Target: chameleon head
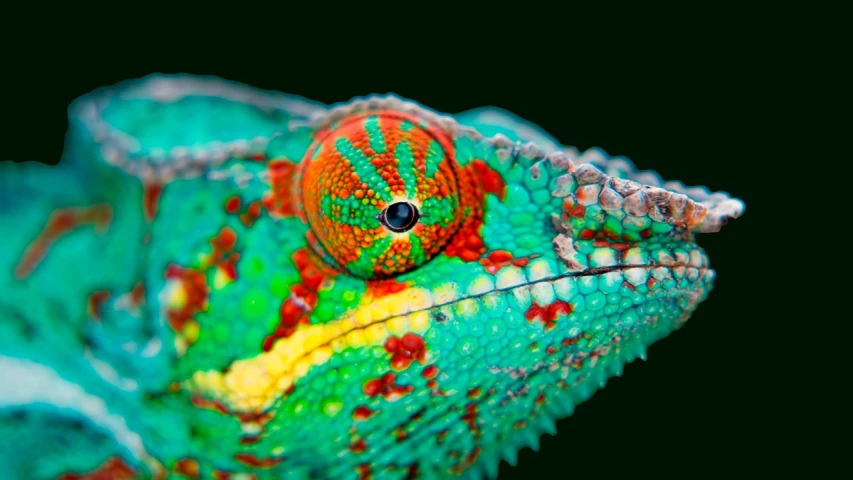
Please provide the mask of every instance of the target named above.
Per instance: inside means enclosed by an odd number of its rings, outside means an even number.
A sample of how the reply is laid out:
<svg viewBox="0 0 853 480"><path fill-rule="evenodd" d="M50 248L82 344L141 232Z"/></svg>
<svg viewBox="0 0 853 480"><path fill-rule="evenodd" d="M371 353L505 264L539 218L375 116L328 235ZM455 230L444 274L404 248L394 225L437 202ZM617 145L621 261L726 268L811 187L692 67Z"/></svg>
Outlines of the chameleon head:
<svg viewBox="0 0 853 480"><path fill-rule="evenodd" d="M176 476L200 478L435 478L496 472L501 457L513 465L519 448L537 446L541 432L554 432L554 420L564 417L652 343L680 327L709 292L715 275L694 236L714 231L743 212L743 203L726 195L672 183L594 150L582 154L562 146L530 124L492 109L446 117L395 97L370 97L327 108L255 92L223 98L231 90L213 81L152 80L120 95L109 94L84 104L69 128L69 168L19 177L21 206L0 222L38 235L19 266L26 281L3 284L14 293L4 305L11 358L33 346L34 357L58 366L56 375L14 362L5 400L46 399L65 410L81 409L98 433L82 437L80 424L55 436L42 413L13 417L12 427L34 425L37 439L86 439L66 456L39 457L39 466L64 464L84 448L105 455L108 436L139 457L152 455ZM78 172L75 161L98 152L120 172ZM31 371L50 382L50 388L15 388L17 378ZM120 187L85 190L97 180L121 179ZM3 262L16 256L25 236L14 236ZM77 207L65 203L103 198L111 203ZM200 146L189 161L186 147L160 148L169 143ZM38 183L51 197L30 201ZM91 134L105 141L99 149L88 143ZM39 212L51 214L42 233ZM7 437L35 445L16 431ZM137 177L158 181L142 186ZM128 248L142 238L143 248Z"/></svg>
<svg viewBox="0 0 853 480"><path fill-rule="evenodd" d="M223 323L236 321L225 313L246 288L269 289L265 272L276 276L276 299L268 305L273 320L252 355L245 352L226 369L195 373L190 388L241 416L267 414L266 438L281 458L298 454L307 443L320 452L311 458L340 457L340 476L369 463L375 470L390 465L416 465L434 472L461 472L482 459L487 468L497 467L497 456L534 443L552 426L652 343L680 326L710 291L714 275L693 234L713 231L743 211L743 204L725 194L664 183L649 173L638 174L629 163L593 151L580 155L570 150L545 150L521 139L480 134L495 128L475 117L449 119L391 97L332 109L319 123L285 137L268 158L273 187L266 202L270 213L237 237L236 249L253 245L276 245L275 267L257 270L263 259L239 260L236 267L242 285L228 284L210 294L208 309ZM200 359L224 350L217 345L198 349ZM428 455L419 449L437 446L454 455ZM311 432L322 432L324 443L311 442ZM403 440L417 435L417 446Z"/></svg>
<svg viewBox="0 0 853 480"><path fill-rule="evenodd" d="M460 169L454 158L454 144L446 132L414 116L394 111L381 111L348 117L323 129L307 152L303 164L301 189L304 214L318 240L313 245L319 254L342 270L361 279L388 278L421 266L442 250L475 208L477 200L469 183L459 183Z"/></svg>

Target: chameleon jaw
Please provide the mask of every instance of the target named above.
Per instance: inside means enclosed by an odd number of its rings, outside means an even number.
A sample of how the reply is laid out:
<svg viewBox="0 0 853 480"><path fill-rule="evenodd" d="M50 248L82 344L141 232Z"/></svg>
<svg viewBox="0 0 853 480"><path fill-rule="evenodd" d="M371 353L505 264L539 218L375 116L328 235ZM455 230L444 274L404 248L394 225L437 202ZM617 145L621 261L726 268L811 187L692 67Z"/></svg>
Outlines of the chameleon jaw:
<svg viewBox="0 0 853 480"><path fill-rule="evenodd" d="M405 276L406 289L379 297L366 292L360 305L339 319L299 326L292 335L277 340L269 351L233 363L225 371L199 371L183 385L189 392L219 401L231 412L241 414L262 414L284 400L315 367L322 366L347 349L381 348L388 338L412 333L425 336L432 329L446 328L446 323L477 321L477 311L508 303L506 310L527 319L535 339L565 329L566 336L578 335L564 318L573 313L599 312L606 307L606 295L622 288L631 290L663 288L679 297L681 304L675 327L680 326L710 288L714 275L703 252L693 241L693 232L715 232L729 218L738 217L743 211L740 201L711 195L702 204L677 191L614 177L589 164L575 164L562 152L544 153L501 143L499 139L484 142L507 148L506 163L529 161L529 173L534 182L546 168L555 181L550 193L561 205L553 220L553 244L521 265L505 265L495 271L485 270L471 258L463 258L471 264L463 281L420 281L416 270ZM597 224L582 214L588 208L602 210L602 218ZM442 352L430 349L426 362L436 361ZM612 225L603 219L618 220L618 230L605 231ZM692 285L688 291L676 285L680 282ZM649 251L646 239L658 245ZM558 319L551 313L561 311L564 315ZM512 366L516 371L528 366ZM598 234L613 234L604 239Z"/></svg>
<svg viewBox="0 0 853 480"><path fill-rule="evenodd" d="M552 195L566 198L564 205L599 201L607 212L616 208L634 216L639 213L637 204L648 206L648 216L658 225L650 241L659 245L650 251L644 239L622 244L585 237L569 218L554 219L554 249L545 249L544 255L532 257L523 266L510 263L491 273L476 263L470 263L465 282L445 281L427 289L416 286L432 284L420 282L417 271L401 280L412 286L393 294L374 296L368 290L359 306L342 317L328 322L300 326L292 336L279 339L268 352L234 362L224 372L212 370L198 372L183 385L189 392L218 400L232 412L255 414L267 411L315 367L348 348L381 347L389 337L409 333L422 335L445 319L473 318L481 303L502 294L512 299L512 309L534 319L538 313L532 306L546 307L560 301L575 313L587 307L599 308L601 296L590 292L579 292L577 284L584 278L594 277L610 287L627 283L632 289L643 288L675 278L708 283L687 299L684 311L690 312L710 287L715 273L708 268L708 259L692 238L694 229L700 231L717 229L726 216L738 216L742 211L729 212L690 201L684 195L670 194L659 188L644 188L635 183L612 179L587 165L567 168L565 155L549 155L548 161L564 168L568 183L582 184L584 195L573 196L558 189ZM617 193L626 199L617 205L610 204ZM545 328L553 328L555 319L545 319Z"/></svg>
<svg viewBox="0 0 853 480"><path fill-rule="evenodd" d="M343 318L326 323L301 326L292 336L278 340L271 350L251 358L234 361L226 371L210 370L197 372L183 386L188 392L217 400L236 413L253 415L267 411L315 366L323 364L333 355L346 349L382 346L390 336L401 337L408 333L423 335L433 326L442 324L447 318L463 319L474 315L495 296L508 295L515 300L517 308L528 310L533 302L544 305L563 297L574 308L582 308L583 296L576 292L575 282L584 277L597 277L617 276L627 282L638 285L648 282L649 278L677 275L695 280L702 278L713 279L714 272L707 267L707 259L702 253L689 256L664 254L653 262L588 268L580 272L552 272L553 262L535 259L525 268L512 266L502 269L493 276L487 274L472 282L464 292L458 283L450 281L431 289L411 288L379 298L366 297L360 306Z"/></svg>

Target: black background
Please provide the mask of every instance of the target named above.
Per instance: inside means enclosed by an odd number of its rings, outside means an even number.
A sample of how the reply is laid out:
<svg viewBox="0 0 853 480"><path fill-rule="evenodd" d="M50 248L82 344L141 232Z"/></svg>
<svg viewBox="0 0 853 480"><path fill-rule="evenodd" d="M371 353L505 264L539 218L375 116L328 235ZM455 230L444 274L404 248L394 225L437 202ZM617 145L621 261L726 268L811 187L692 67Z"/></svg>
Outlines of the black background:
<svg viewBox="0 0 853 480"><path fill-rule="evenodd" d="M699 239L718 275L713 292L684 328L649 348L647 362L635 362L567 419L559 421L557 437L543 436L540 451L522 450L517 468L502 463L499 478L665 475L694 475L712 472L766 473L784 467L791 460L774 454L771 445L785 427L783 395L770 388L769 372L775 368L768 334L785 313L773 313L764 300L770 293L769 281L754 272L768 239L759 225L769 202L765 176L776 160L767 153L768 118L774 115L769 64L774 54L761 35L722 33L714 26L689 37L690 26L645 45L632 34L598 45L613 34L602 24L597 32L581 35L567 29L545 39L536 25L508 29L513 20L505 17L489 33L437 44L424 32L393 32L358 40L358 33L330 37L327 32L274 30L272 20L195 35L174 42L175 25L135 29L117 38L145 36L138 46L114 45L115 32L65 44L75 35L63 33L47 49L19 39L5 58L2 94L3 110L2 159L56 162L62 152L68 102L97 87L156 72L208 74L326 102L344 101L356 95L392 92L443 112L452 113L487 105L500 106L540 125L563 143L584 149L595 146L632 159L640 168L657 170L664 178L726 191L746 201L746 215ZM257 29L274 34L254 43L251 37ZM207 42L217 36L215 48Z"/></svg>

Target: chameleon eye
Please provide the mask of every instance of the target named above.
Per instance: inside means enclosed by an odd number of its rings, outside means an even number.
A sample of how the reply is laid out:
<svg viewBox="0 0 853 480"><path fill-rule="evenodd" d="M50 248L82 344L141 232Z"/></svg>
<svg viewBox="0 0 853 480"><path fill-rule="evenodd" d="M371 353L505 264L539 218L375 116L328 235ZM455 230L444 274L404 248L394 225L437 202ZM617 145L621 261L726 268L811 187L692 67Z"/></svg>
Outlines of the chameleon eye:
<svg viewBox="0 0 853 480"><path fill-rule="evenodd" d="M391 231L399 233L407 231L414 227L418 220L420 215L416 207L410 203L406 202L398 202L390 205L381 212L379 218L382 224Z"/></svg>
<svg viewBox="0 0 853 480"><path fill-rule="evenodd" d="M420 117L397 111L375 111L347 116L318 131L301 164L301 189L303 214L316 241L311 245L323 258L340 270L363 279L389 278L416 268L440 253L460 227L474 197L468 183L459 181L460 169L454 158L453 144L448 133Z"/></svg>

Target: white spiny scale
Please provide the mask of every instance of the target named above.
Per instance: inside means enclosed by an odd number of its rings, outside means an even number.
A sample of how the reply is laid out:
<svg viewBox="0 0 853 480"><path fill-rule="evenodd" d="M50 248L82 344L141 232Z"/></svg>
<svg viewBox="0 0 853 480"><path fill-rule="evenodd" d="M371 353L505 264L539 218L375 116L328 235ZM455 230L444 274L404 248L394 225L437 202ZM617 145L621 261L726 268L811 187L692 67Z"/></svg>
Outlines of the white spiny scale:
<svg viewBox="0 0 853 480"><path fill-rule="evenodd" d="M569 391L560 391L560 394L556 396L555 401L556 399L555 405L559 406L560 410L559 414L561 417L571 415L574 411L576 403L573 397Z"/></svg>
<svg viewBox="0 0 853 480"><path fill-rule="evenodd" d="M576 403L581 403L589 399L593 392L592 391L591 378L587 377L581 384L576 386L572 388L572 392L573 392L576 399Z"/></svg>
<svg viewBox="0 0 853 480"><path fill-rule="evenodd" d="M641 341L635 341L631 343L629 348L632 354L633 358L639 358L645 361L646 357L645 352L646 348Z"/></svg>
<svg viewBox="0 0 853 480"><path fill-rule="evenodd" d="M534 418L533 422L540 431L549 435L554 436L557 432L555 419L550 416L546 414L542 414L544 415L539 415Z"/></svg>
<svg viewBox="0 0 853 480"><path fill-rule="evenodd" d="M632 362L638 358L639 351L638 350L635 341L628 341L623 345L622 352L622 357L626 363Z"/></svg>
<svg viewBox="0 0 853 480"><path fill-rule="evenodd" d="M621 377L624 369L624 362L620 355L612 361L611 366L611 371L613 376Z"/></svg>
<svg viewBox="0 0 853 480"><path fill-rule="evenodd" d="M492 479L497 478L499 467L500 462L501 458L497 454L496 450L492 450L488 455L481 463L481 468L482 472L487 478Z"/></svg>
<svg viewBox="0 0 853 480"><path fill-rule="evenodd" d="M517 462L517 458L518 452L516 446L509 443L503 447L502 454L502 458L511 466L516 466Z"/></svg>
<svg viewBox="0 0 853 480"><path fill-rule="evenodd" d="M544 404L545 409L545 413L541 417L556 418L561 418L564 408L556 398L552 398Z"/></svg>
<svg viewBox="0 0 853 480"><path fill-rule="evenodd" d="M604 388L609 377L608 372L608 365L604 365L596 372L597 382L599 388Z"/></svg>
<svg viewBox="0 0 853 480"><path fill-rule="evenodd" d="M552 436L556 434L556 429L555 420L546 412L541 412L540 414L533 417L522 430L517 432L514 441L509 442L502 447L501 456L511 466L516 466L518 459L518 452L525 448L529 448L536 453L539 449L541 444L541 436L546 433ZM492 473L496 474L500 462L484 462L483 470L489 478L495 478ZM574 407L569 395L563 391L563 395L558 396L569 402L563 404L571 407L568 413L559 417L569 416Z"/></svg>
<svg viewBox="0 0 853 480"><path fill-rule="evenodd" d="M539 432L535 425L531 423L525 430L523 434L525 446L529 447L535 452L539 450L541 432Z"/></svg>

